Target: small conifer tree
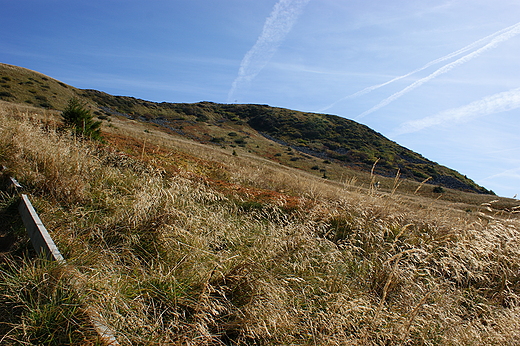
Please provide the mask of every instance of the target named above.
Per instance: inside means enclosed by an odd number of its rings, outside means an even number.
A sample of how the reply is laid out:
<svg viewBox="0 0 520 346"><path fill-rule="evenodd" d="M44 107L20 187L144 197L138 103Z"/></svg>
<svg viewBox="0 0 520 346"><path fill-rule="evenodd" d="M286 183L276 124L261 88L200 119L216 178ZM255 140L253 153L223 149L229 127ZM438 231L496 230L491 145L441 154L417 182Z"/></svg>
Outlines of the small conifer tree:
<svg viewBox="0 0 520 346"><path fill-rule="evenodd" d="M90 110L86 108L85 104L81 103L77 98L71 98L68 102L67 107L62 112L62 118L66 126L70 127L77 133L88 138L95 139L102 139L100 130L101 121L94 121L92 116Z"/></svg>

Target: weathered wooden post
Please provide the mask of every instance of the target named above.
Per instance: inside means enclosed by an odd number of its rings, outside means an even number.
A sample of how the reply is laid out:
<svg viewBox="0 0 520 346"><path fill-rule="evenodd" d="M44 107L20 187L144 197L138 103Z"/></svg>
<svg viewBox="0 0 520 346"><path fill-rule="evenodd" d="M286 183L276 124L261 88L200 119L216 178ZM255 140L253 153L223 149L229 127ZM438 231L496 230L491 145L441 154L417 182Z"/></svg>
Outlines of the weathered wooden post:
<svg viewBox="0 0 520 346"><path fill-rule="evenodd" d="M49 259L55 260L59 262L64 262L64 259L39 217L26 194L22 194L19 210L23 222L34 248L38 254L44 254Z"/></svg>
<svg viewBox="0 0 520 346"><path fill-rule="evenodd" d="M22 220L36 252L46 257L51 260L55 260L64 265L64 270L69 276L70 281L75 290L79 293L84 291L80 273L72 267L67 265L65 260L61 254L35 210L27 196L28 195L22 194L19 209ZM89 318L91 323L97 332L103 344L115 346L119 344L115 337L115 333L104 321L100 313L87 304L84 309Z"/></svg>

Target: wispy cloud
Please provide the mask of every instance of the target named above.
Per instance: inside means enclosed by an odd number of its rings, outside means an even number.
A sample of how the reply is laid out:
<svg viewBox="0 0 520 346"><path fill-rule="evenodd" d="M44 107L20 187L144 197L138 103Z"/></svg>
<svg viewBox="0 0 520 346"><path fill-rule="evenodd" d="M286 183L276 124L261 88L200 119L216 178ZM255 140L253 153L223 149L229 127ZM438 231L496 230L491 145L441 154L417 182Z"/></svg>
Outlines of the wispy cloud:
<svg viewBox="0 0 520 346"><path fill-rule="evenodd" d="M501 195L505 197L516 198L520 195L520 167L517 167L509 169L500 171L500 172L484 178L476 180L477 184L488 185L486 186L492 185L496 188L503 191L507 191L507 195Z"/></svg>
<svg viewBox="0 0 520 346"><path fill-rule="evenodd" d="M501 177L505 177L512 178L520 180L520 167L516 167L516 168L509 169L493 175L480 179L478 180L481 181L485 181L490 180Z"/></svg>
<svg viewBox="0 0 520 346"><path fill-rule="evenodd" d="M448 110L435 114L435 115L417 120L406 122L400 125L395 134L396 135L415 132L422 130L429 127L446 123L460 122L467 121L473 118L479 117L501 112L512 110L520 107L520 87L509 91L495 94L461 107Z"/></svg>
<svg viewBox="0 0 520 346"><path fill-rule="evenodd" d="M237 78L234 81L228 95L228 103L233 102L236 91L245 83L252 81L267 64L274 54L299 17L304 7L310 0L280 0L274 7L270 15L266 20L261 34L258 38L255 44L246 54L241 62Z"/></svg>
<svg viewBox="0 0 520 346"><path fill-rule="evenodd" d="M486 51L495 48L500 43L507 41L520 33L520 23L517 23L504 32L496 36L488 43L482 47L460 58L455 61L445 65L429 75L416 81L407 87L385 99L375 106L356 117L357 120L387 105L409 92L436 77L448 72L454 68L467 62L479 56Z"/></svg>
<svg viewBox="0 0 520 346"><path fill-rule="evenodd" d="M434 65L439 63L450 59L460 55L469 51L477 47L481 44L490 39L498 35L508 32L517 28L520 26L520 22L516 24L496 32L472 43L456 51L442 57L429 62L423 66L408 73L394 78L386 82L379 84L367 87L355 93L346 96L319 110L319 112L323 112L331 108L337 104L348 99L354 98L363 95L380 88L392 83L410 76L414 74L422 71Z"/></svg>

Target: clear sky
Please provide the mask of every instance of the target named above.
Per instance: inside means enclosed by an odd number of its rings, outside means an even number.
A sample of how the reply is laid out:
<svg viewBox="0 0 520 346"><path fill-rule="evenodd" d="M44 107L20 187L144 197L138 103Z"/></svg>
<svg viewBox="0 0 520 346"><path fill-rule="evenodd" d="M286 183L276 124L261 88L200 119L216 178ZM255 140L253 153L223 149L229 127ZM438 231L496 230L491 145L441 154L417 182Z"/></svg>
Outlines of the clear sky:
<svg viewBox="0 0 520 346"><path fill-rule="evenodd" d="M439 163L455 169L502 196L511 197L520 193L520 0L508 0L188 0L0 0L0 62L26 67L80 88L87 88L154 101L182 102L255 103L306 111L334 114L366 124L387 137Z"/></svg>

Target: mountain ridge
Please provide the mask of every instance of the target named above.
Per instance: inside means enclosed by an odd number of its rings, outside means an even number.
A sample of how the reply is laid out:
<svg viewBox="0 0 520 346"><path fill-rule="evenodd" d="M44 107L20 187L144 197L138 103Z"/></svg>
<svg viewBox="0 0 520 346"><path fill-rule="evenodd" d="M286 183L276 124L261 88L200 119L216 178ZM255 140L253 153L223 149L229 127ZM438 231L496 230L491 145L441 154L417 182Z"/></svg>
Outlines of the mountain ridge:
<svg viewBox="0 0 520 346"><path fill-rule="evenodd" d="M394 142L364 125L336 115L304 112L258 104L223 104L205 101L193 103L152 102L129 96L116 96L97 90L75 88L38 72L12 65L0 64L0 99L11 102L28 104L49 109L63 109L70 97L77 97L88 104L95 116L107 122L114 116L124 116L135 120L149 122L185 137L204 143L236 148L240 147L275 161L318 173L328 178L339 178L339 174L331 171L331 163L347 168L388 177L399 176L415 181L474 193L495 194L454 170L429 160L421 155ZM274 141L286 147L287 151L274 153L267 142Z"/></svg>

